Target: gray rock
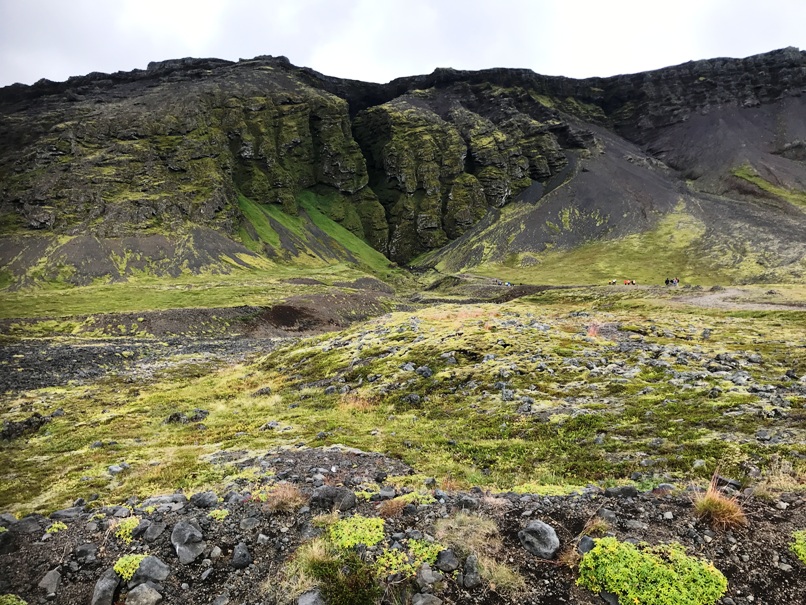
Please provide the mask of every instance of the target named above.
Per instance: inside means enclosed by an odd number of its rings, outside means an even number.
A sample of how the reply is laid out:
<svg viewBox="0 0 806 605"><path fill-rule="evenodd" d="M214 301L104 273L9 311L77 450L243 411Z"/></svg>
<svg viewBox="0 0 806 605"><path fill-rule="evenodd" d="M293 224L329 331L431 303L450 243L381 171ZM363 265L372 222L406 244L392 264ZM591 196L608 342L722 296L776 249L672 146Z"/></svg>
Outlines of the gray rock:
<svg viewBox="0 0 806 605"><path fill-rule="evenodd" d="M479 500L467 494L461 494L456 501L456 506L463 509L474 510L479 509Z"/></svg>
<svg viewBox="0 0 806 605"><path fill-rule="evenodd" d="M242 519L239 525L241 530L250 531L254 529L260 525L261 520L253 517L248 517L243 519Z"/></svg>
<svg viewBox="0 0 806 605"><path fill-rule="evenodd" d="M18 522L18 519L13 515L9 513L2 513L0 516L0 527L4 527L7 528L13 524Z"/></svg>
<svg viewBox="0 0 806 605"><path fill-rule="evenodd" d="M170 568L161 560L155 556L147 556L143 560L127 585L132 588L148 582L158 583L163 581L170 575Z"/></svg>
<svg viewBox="0 0 806 605"><path fill-rule="evenodd" d="M312 590L303 594L299 597L297 601L297 605L326 605L326 604L319 591L320 590Z"/></svg>
<svg viewBox="0 0 806 605"><path fill-rule="evenodd" d="M612 593L603 590L598 595L609 605L619 605L619 601L618 596Z"/></svg>
<svg viewBox="0 0 806 605"><path fill-rule="evenodd" d="M237 569L243 569L249 566L254 561L245 543L241 542L234 547L231 563L231 566Z"/></svg>
<svg viewBox="0 0 806 605"><path fill-rule="evenodd" d="M481 585L482 581L478 564L478 560L476 556L471 554L467 558L464 565L463 583L466 588L474 588Z"/></svg>
<svg viewBox="0 0 806 605"><path fill-rule="evenodd" d="M207 491L193 494L190 499L190 505L206 509L215 507L218 503L218 496L213 491Z"/></svg>
<svg viewBox="0 0 806 605"><path fill-rule="evenodd" d="M50 514L50 518L58 521L71 520L76 518L82 514L84 510L83 506L75 506L73 507L64 509L56 511Z"/></svg>
<svg viewBox="0 0 806 605"><path fill-rule="evenodd" d="M152 523L147 529L144 534L144 540L147 542L151 542L155 540L164 532L166 528L166 523Z"/></svg>
<svg viewBox="0 0 806 605"><path fill-rule="evenodd" d="M75 556L79 559L84 558L95 555L98 547L92 543L85 543L75 548L74 552Z"/></svg>
<svg viewBox="0 0 806 605"><path fill-rule="evenodd" d="M421 590L432 586L443 579L443 575L441 573L433 571L428 563L425 561L417 572L416 580Z"/></svg>
<svg viewBox="0 0 806 605"><path fill-rule="evenodd" d="M230 596L228 591L217 597L213 600L212 605L227 605L230 601Z"/></svg>
<svg viewBox="0 0 806 605"><path fill-rule="evenodd" d="M605 496L608 497L624 498L631 497L637 497L638 491L636 487L632 485L625 485L623 486L610 487L605 489Z"/></svg>
<svg viewBox="0 0 806 605"><path fill-rule="evenodd" d="M45 519L43 516L33 514L35 515L29 515L21 519L9 527L9 531L17 533L40 533L42 530L41 520Z"/></svg>
<svg viewBox="0 0 806 605"><path fill-rule="evenodd" d="M196 518L189 521L179 521L174 527L170 539L182 564L190 564L200 555L206 546L201 529Z"/></svg>
<svg viewBox="0 0 806 605"><path fill-rule="evenodd" d="M453 572L459 568L460 562L453 550L447 549L442 551L438 554L435 566L438 569L444 572Z"/></svg>
<svg viewBox="0 0 806 605"><path fill-rule="evenodd" d="M341 511L349 510L355 507L357 502L354 492L346 488L326 485L315 488L311 498L311 503L326 509L332 509L335 507Z"/></svg>
<svg viewBox="0 0 806 605"><path fill-rule="evenodd" d="M589 536L583 536L580 540L577 546L577 551L583 555L589 552L594 548L595 544L594 540Z"/></svg>
<svg viewBox="0 0 806 605"><path fill-rule="evenodd" d="M91 605L112 605L116 591L120 583L120 579L114 569L110 568L105 570L97 582L94 589L91 601Z"/></svg>
<svg viewBox="0 0 806 605"><path fill-rule="evenodd" d="M416 373L424 378L429 378L433 375L433 371L427 366L421 366L416 369Z"/></svg>
<svg viewBox="0 0 806 605"><path fill-rule="evenodd" d="M128 592L126 599L126 605L157 605L162 602L163 598L159 592L148 584L140 584Z"/></svg>
<svg viewBox="0 0 806 605"><path fill-rule="evenodd" d="M9 554L16 551L18 547L15 536L12 532L8 531L0 533L0 555Z"/></svg>
<svg viewBox="0 0 806 605"><path fill-rule="evenodd" d="M518 534L521 543L527 551L534 555L544 559L549 559L553 558L560 546L559 540L554 529L544 522L537 520L533 520L522 530Z"/></svg>
<svg viewBox="0 0 806 605"><path fill-rule="evenodd" d="M56 568L47 572L38 585L39 588L43 589L46 595L50 597L55 595L59 587L61 579L61 574Z"/></svg>
<svg viewBox="0 0 806 605"><path fill-rule="evenodd" d="M415 594L412 598L412 605L442 605L443 600L431 594Z"/></svg>
<svg viewBox="0 0 806 605"><path fill-rule="evenodd" d="M389 500L394 498L397 494L396 489L392 486L383 486L380 491L378 496L380 500Z"/></svg>

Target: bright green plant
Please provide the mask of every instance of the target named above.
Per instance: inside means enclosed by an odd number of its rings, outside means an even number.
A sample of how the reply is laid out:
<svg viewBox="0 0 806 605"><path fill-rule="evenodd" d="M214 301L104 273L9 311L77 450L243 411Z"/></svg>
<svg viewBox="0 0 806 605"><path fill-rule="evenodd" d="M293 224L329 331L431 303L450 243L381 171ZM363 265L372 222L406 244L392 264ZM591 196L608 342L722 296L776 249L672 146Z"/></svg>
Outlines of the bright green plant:
<svg viewBox="0 0 806 605"><path fill-rule="evenodd" d="M114 571L125 581L129 581L137 571L141 563L146 557L148 555L140 554L129 554L121 557L117 560L113 567Z"/></svg>
<svg viewBox="0 0 806 605"><path fill-rule="evenodd" d="M419 505L424 504L432 504L436 502L436 499L430 494L426 492L409 492L411 493L404 494L395 498L395 500L401 500L405 502Z"/></svg>
<svg viewBox="0 0 806 605"><path fill-rule="evenodd" d="M349 518L340 520L329 526L327 530L329 539L337 548L347 550L359 544L367 546L374 546L384 538L384 520L379 518L367 518L360 515L356 515Z"/></svg>
<svg viewBox="0 0 806 605"><path fill-rule="evenodd" d="M431 565L435 563L438 555L445 547L439 543L422 540L410 540L406 551L394 549L385 550L376 558L375 566L377 575L382 578L397 574L407 577L413 577L425 561Z"/></svg>
<svg viewBox="0 0 806 605"><path fill-rule="evenodd" d="M6 527L0 526L0 534L4 533L4 532L8 531Z"/></svg>
<svg viewBox="0 0 806 605"><path fill-rule="evenodd" d="M132 543L132 532L139 524L141 520L137 517L127 517L118 524L115 532L115 536L127 544Z"/></svg>
<svg viewBox="0 0 806 605"><path fill-rule="evenodd" d="M217 509L210 512L208 516L217 521L223 521L230 514L228 509Z"/></svg>
<svg viewBox="0 0 806 605"><path fill-rule="evenodd" d="M652 547L644 545L640 547L609 537L598 539L594 548L584 556L580 563L578 584L596 593L603 590L616 594L620 602L638 605L712 605L727 591L727 581L722 573L709 562L686 554L682 546L676 543Z"/></svg>
<svg viewBox="0 0 806 605"><path fill-rule="evenodd" d="M56 521L47 528L46 533L51 534L57 533L61 531L65 530L69 527L66 524L60 521Z"/></svg>
<svg viewBox="0 0 806 605"><path fill-rule="evenodd" d="M790 548L801 561L806 565L806 529L801 531L797 531L793 533L793 541L790 545Z"/></svg>
<svg viewBox="0 0 806 605"><path fill-rule="evenodd" d="M142 509L147 514L152 514L156 511L156 507L152 505L153 506L148 506Z"/></svg>
<svg viewBox="0 0 806 605"><path fill-rule="evenodd" d="M27 602L21 598L15 595L11 594L0 595L0 605L27 605Z"/></svg>

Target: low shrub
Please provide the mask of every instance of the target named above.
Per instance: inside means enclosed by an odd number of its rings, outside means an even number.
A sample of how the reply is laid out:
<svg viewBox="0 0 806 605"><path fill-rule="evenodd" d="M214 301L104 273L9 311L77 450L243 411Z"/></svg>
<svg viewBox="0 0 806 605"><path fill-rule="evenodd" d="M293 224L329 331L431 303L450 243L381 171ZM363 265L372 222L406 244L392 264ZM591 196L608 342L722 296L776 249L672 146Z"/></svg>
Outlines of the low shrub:
<svg viewBox="0 0 806 605"><path fill-rule="evenodd" d="M800 561L806 565L806 529L801 531L797 531L793 533L793 541L790 545L790 547L793 552L800 560Z"/></svg>
<svg viewBox="0 0 806 605"><path fill-rule="evenodd" d="M723 574L708 561L687 555L682 546L676 543L652 547L638 546L609 537L597 539L595 547L583 557L579 565L579 577L576 583L594 592L607 591L617 595L620 602L638 605L712 605L727 591L727 581Z"/></svg>
<svg viewBox="0 0 806 605"><path fill-rule="evenodd" d="M115 531L115 536L126 544L130 544L132 541L132 532L139 524L141 520L137 517L131 516L124 519L117 524Z"/></svg>
<svg viewBox="0 0 806 605"><path fill-rule="evenodd" d="M56 521L49 526L46 530L46 533L51 534L57 533L61 531L65 530L69 527L66 524L60 521Z"/></svg>
<svg viewBox="0 0 806 605"><path fill-rule="evenodd" d="M125 581L127 582L131 579L138 569L141 563L146 557L148 555L142 554L130 554L120 557L113 566L114 571Z"/></svg>
<svg viewBox="0 0 806 605"><path fill-rule="evenodd" d="M384 538L384 520L379 518L369 518L358 515L340 520L327 527L327 535L332 544L342 550L350 549L359 544L369 547L376 545Z"/></svg>
<svg viewBox="0 0 806 605"><path fill-rule="evenodd" d="M216 509L208 513L208 517L220 522L227 518L230 515L229 510L225 509Z"/></svg>

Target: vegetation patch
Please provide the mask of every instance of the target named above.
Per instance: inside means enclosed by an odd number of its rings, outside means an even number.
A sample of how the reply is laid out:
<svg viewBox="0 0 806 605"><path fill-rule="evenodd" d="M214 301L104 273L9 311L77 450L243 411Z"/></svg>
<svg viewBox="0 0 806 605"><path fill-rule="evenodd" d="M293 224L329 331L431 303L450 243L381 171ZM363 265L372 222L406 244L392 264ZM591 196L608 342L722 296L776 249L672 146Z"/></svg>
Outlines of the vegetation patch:
<svg viewBox="0 0 806 605"><path fill-rule="evenodd" d="M142 554L128 554L119 558L115 563L113 567L114 571L125 581L127 582L132 579L132 578L139 568L139 567L142 562L148 555Z"/></svg>
<svg viewBox="0 0 806 605"><path fill-rule="evenodd" d="M801 531L797 531L793 533L793 540L790 546L791 549L801 562L806 566L806 529Z"/></svg>
<svg viewBox="0 0 806 605"><path fill-rule="evenodd" d="M620 602L642 605L711 605L723 596L727 589L727 581L723 574L707 561L686 555L684 548L678 544L655 546L638 546L609 537L597 539L593 549L585 555L580 563L578 584L594 592L607 591L617 595Z"/></svg>

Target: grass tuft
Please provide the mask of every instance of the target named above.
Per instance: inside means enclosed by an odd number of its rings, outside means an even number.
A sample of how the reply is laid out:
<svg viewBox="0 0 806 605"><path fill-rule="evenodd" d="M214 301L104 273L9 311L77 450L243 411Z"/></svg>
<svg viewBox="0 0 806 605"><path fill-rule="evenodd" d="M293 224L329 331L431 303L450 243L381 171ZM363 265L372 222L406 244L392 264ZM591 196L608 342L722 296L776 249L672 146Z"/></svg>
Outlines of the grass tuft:
<svg viewBox="0 0 806 605"><path fill-rule="evenodd" d="M706 491L695 495L693 504L696 514L702 519L708 521L714 528L723 529L729 529L747 525L747 519L737 498L729 496L720 491L717 485L717 479L715 474Z"/></svg>

